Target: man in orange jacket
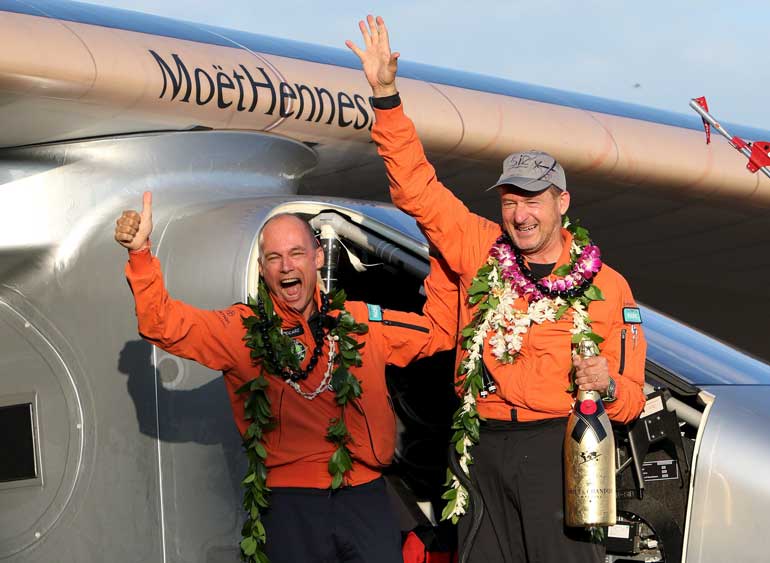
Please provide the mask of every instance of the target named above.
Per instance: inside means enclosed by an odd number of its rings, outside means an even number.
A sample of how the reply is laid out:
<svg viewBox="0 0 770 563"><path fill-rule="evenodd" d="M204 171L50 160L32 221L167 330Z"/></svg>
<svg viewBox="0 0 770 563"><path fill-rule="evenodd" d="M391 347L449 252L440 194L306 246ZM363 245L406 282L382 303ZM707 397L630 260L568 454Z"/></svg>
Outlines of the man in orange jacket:
<svg viewBox="0 0 770 563"><path fill-rule="evenodd" d="M388 500L381 472L392 460L396 438L395 417L385 383L385 364L403 366L411 361L454 346L456 326L451 323L440 326L430 319L456 317L457 298L437 302L434 295L451 296L454 284L434 262L425 284L428 299L424 315L386 310L359 302L333 302L316 288L317 271L323 264L323 252L306 221L294 215L277 215L266 222L259 236L259 268L266 288L256 309L240 303L219 311L203 311L169 297L163 282L160 263L151 253L149 237L152 229L151 194L146 192L142 212L126 211L118 220L114 238L130 251L126 274L135 298L139 332L146 340L171 353L223 372L235 420L253 465L246 479L248 500L255 499L269 486L269 509L254 500L241 547L248 560L258 561L262 550L273 563L342 560L391 563L401 561L399 529ZM253 424L263 413L253 414L254 406L263 398L274 426ZM238 391L246 384L259 393L250 395ZM262 322L271 317L277 320L273 328ZM257 483L266 469L266 482ZM349 403L341 407L341 396Z"/></svg>
<svg viewBox="0 0 770 563"><path fill-rule="evenodd" d="M458 327L464 327L458 351L458 380L464 404L455 416L455 444L462 453L460 464L482 496L486 509L468 561L489 563L537 561L603 562L603 548L563 525L562 445L567 421L574 400L570 383L603 394L607 412L612 420L627 423L639 415L645 402L643 391L645 344L638 307L624 278L602 262L585 229L561 226L570 201L563 169L550 155L536 151L512 154L504 160L502 174L494 187L501 197L502 225L474 214L437 180L435 171L427 160L412 122L405 116L395 82L399 53L391 53L385 22L371 16L359 24L365 49L347 40L346 44L360 59L372 92L376 121L371 134L386 165L393 203L416 219L421 228L459 278L461 303ZM468 550L471 520L465 513L468 492L455 477L444 516L459 521L460 550ZM573 344L583 339L600 342L600 356L585 359L573 358Z"/></svg>

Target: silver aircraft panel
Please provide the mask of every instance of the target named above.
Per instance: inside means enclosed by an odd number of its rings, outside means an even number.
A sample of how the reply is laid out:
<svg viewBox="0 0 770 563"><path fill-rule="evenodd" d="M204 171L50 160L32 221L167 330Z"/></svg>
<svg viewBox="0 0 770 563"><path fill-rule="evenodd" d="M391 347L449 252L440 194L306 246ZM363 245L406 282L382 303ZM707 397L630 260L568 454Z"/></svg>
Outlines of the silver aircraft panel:
<svg viewBox="0 0 770 563"><path fill-rule="evenodd" d="M686 557L688 563L723 563L727 562L758 563L767 561L770 544L767 535L770 528L770 514L767 509L770 492L770 481L767 477L767 469L770 465L770 442L766 436L770 425L770 387L729 385L703 388L716 396L708 417L699 450L692 494Z"/></svg>
<svg viewBox="0 0 770 563"><path fill-rule="evenodd" d="M770 385L770 365L666 315L649 307L643 307L643 326L648 342L647 358L693 385L735 384L750 385Z"/></svg>
<svg viewBox="0 0 770 563"><path fill-rule="evenodd" d="M0 229L0 356L3 366L0 399L10 404L32 396L36 408L41 478L0 489L0 560L86 563L104 561L232 561L241 519L238 500L242 458L238 438L219 376L207 371L186 372L187 366L180 360L158 353L138 336L132 301L123 272L126 254L113 240L114 221L124 208L139 208L144 189L154 191L154 241L159 254L174 241L195 254L187 266L183 252L165 256L173 288L184 294L184 279L217 292L226 305L242 298L250 247L261 219L220 221L226 202L262 194L288 195L297 191L298 179L316 163L313 151L300 143L270 135L236 132L186 132L56 144L4 152L0 156L4 201L12 211ZM202 241L202 228L183 229L210 213L211 235ZM185 456L162 455L177 445L186 449ZM252 203L241 208L251 215L261 207ZM218 266L219 270L193 267L196 256L200 265ZM204 292L197 304L205 307L210 302ZM178 483L168 475L183 476Z"/></svg>

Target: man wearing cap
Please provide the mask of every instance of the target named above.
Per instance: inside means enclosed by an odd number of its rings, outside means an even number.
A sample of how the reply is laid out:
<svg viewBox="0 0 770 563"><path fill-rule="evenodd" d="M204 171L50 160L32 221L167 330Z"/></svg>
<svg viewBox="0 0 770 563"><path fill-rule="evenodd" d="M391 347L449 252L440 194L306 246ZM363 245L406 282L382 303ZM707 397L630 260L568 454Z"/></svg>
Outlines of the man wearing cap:
<svg viewBox="0 0 770 563"><path fill-rule="evenodd" d="M485 509L475 541L464 488L455 478L444 517L459 519L460 550L469 551L471 562L603 562L604 546L589 541L584 531L564 528L562 446L568 417L574 400L570 383L602 393L609 417L624 424L639 416L645 401L643 391L645 344L637 308L625 278L602 262L585 229L561 226L570 202L564 171L551 155L537 151L518 152L505 158L502 175L494 186L500 196L502 216L501 225L474 214L438 181L418 139L413 123L405 116L395 82L398 53L391 53L384 21L371 17L360 23L365 49L346 43L359 57L372 90L376 121L371 134L386 165L393 203L414 217L460 279L461 302L458 327L464 327L458 349L458 386L464 405L455 415L455 444L462 453L459 467L468 467L472 483L483 499ZM586 338L600 341L600 355L592 358L573 358L573 342ZM472 426L476 415L482 419L477 437L465 429L465 422Z"/></svg>

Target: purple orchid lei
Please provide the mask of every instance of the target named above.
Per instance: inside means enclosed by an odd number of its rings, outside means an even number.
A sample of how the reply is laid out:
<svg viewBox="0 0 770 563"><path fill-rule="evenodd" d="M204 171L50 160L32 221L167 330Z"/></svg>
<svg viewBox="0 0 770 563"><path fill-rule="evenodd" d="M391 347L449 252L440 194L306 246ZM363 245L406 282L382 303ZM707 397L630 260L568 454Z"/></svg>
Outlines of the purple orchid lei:
<svg viewBox="0 0 770 563"><path fill-rule="evenodd" d="M490 256L497 260L502 276L510 282L513 288L520 296L524 296L530 303L548 297L560 297L566 299L580 297L591 285L591 281L602 267L601 257L599 248L593 244L577 245L578 251L573 253L568 273L562 277L554 280L550 279L538 281L526 266L523 257L514 247L508 234L504 233L496 241L490 250Z"/></svg>

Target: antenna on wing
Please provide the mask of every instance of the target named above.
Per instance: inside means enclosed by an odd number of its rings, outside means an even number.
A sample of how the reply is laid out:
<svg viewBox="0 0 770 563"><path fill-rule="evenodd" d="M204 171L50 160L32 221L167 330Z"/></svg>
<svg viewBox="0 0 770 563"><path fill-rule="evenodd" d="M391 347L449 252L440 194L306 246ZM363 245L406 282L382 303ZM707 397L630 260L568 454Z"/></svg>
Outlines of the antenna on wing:
<svg viewBox="0 0 770 563"><path fill-rule="evenodd" d="M712 127L729 141L731 145L749 159L747 167L753 174L760 170L770 179L770 142L760 141L748 142L739 137L730 135L714 117L709 112L705 96L691 99L689 104L702 118L706 134L706 143L710 144L710 128Z"/></svg>

